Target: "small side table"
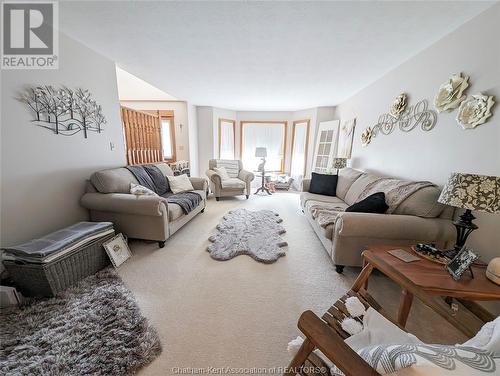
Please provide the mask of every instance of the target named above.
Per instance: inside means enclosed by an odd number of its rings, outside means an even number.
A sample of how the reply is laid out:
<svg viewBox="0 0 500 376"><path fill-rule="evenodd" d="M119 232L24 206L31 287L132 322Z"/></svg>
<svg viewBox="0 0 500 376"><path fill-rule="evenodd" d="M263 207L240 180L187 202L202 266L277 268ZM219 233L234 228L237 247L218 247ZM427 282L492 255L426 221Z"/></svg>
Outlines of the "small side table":
<svg viewBox="0 0 500 376"><path fill-rule="evenodd" d="M254 171L257 175L255 176L259 177L260 175L261 179L261 186L258 188L254 194L257 194L262 191L262 192L266 192L268 195L272 195L272 194L266 186L266 180L265 182L266 177L270 177L272 175L268 174L267 174L263 171Z"/></svg>
<svg viewBox="0 0 500 376"><path fill-rule="evenodd" d="M484 268L473 265L474 277L472 279L469 273L465 273L459 281L453 280L442 264L435 263L425 259L408 263L400 260L387 252L394 249L402 249L414 254L409 247L387 246L371 246L363 252L364 267L353 285L366 290L370 274L375 268L401 286L402 290L397 320L398 324L404 328L409 314L414 296L418 298L425 304L469 337L474 336L480 328L483 323L493 320L494 316L473 301L500 300L500 287L487 279Z"/></svg>

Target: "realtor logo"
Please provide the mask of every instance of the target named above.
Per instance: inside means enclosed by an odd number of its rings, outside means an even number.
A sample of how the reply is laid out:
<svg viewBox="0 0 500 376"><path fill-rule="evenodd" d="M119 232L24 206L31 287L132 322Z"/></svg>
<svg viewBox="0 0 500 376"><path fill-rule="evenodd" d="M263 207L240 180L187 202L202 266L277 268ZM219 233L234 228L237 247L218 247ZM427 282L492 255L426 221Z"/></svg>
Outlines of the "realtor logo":
<svg viewBox="0 0 500 376"><path fill-rule="evenodd" d="M55 2L35 2L8 1L2 3L2 48L1 65L2 69L58 69L58 36L57 32L58 26L58 4Z"/></svg>

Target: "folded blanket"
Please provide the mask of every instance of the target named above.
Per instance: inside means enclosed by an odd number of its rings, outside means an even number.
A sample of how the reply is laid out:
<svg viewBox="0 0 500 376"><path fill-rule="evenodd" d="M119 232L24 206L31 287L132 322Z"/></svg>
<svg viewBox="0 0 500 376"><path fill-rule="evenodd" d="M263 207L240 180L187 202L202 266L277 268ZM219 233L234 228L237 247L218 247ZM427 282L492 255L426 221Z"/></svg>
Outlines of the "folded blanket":
<svg viewBox="0 0 500 376"><path fill-rule="evenodd" d="M315 204L310 206L310 211L312 218L316 220L319 225L324 228L331 224L335 224L339 213L344 212L344 208L335 204L323 203L325 204Z"/></svg>
<svg viewBox="0 0 500 376"><path fill-rule="evenodd" d="M49 234L40 238L31 240L25 243L13 246L3 248L4 251L21 259L34 262L41 262L46 258L52 255L60 252L90 238L94 239L100 235L110 233L113 229L113 223L109 222L79 222L77 223Z"/></svg>
<svg viewBox="0 0 500 376"><path fill-rule="evenodd" d="M144 169L151 179L155 188L154 190L158 195L162 195L166 193L170 190L169 184L167 179L158 167L154 165L144 165L143 167Z"/></svg>
<svg viewBox="0 0 500 376"><path fill-rule="evenodd" d="M135 165L131 166L125 166L135 177L141 185L153 191L158 195L162 195L170 191L170 189L167 178L163 174L159 169L159 168L153 165Z"/></svg>
<svg viewBox="0 0 500 376"><path fill-rule="evenodd" d="M138 181L140 185L141 185L157 193L155 185L153 181L150 176L144 168L143 166L139 165L129 165L131 166L126 166L126 167L134 176Z"/></svg>
<svg viewBox="0 0 500 376"><path fill-rule="evenodd" d="M393 213L400 204L410 196L419 190L434 185L433 183L426 181L411 182L390 178L380 178L368 184L355 202L358 202L375 193L384 191L386 203L389 207L386 213L389 214Z"/></svg>
<svg viewBox="0 0 500 376"><path fill-rule="evenodd" d="M162 197L166 198L168 203L177 204L182 208L184 214L188 214L197 207L202 200L202 196L196 192L186 192L174 194L170 192L162 196Z"/></svg>

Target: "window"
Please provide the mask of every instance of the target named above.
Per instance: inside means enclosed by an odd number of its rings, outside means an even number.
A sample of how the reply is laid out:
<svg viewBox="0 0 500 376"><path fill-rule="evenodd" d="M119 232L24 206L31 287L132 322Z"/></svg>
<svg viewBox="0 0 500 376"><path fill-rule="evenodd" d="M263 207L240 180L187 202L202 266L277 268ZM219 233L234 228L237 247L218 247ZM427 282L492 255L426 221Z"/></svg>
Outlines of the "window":
<svg viewBox="0 0 500 376"><path fill-rule="evenodd" d="M173 133L172 120L167 117L160 117L161 131L161 142L162 146L163 156L165 160L175 160L174 152L173 137L172 138Z"/></svg>
<svg viewBox="0 0 500 376"><path fill-rule="evenodd" d="M231 120L219 118L218 125L219 156L219 159L235 159L235 120Z"/></svg>
<svg viewBox="0 0 500 376"><path fill-rule="evenodd" d="M266 165L265 167L266 171L275 172L284 172L285 155L286 135L287 121L241 121L241 154L244 167L248 170L256 170L260 162L259 158L255 157L255 151L256 147L265 147L267 151Z"/></svg>
<svg viewBox="0 0 500 376"><path fill-rule="evenodd" d="M307 154L307 150L309 135L309 120L300 120L293 122L292 141L292 150L291 173L292 177L296 180L301 180L305 174L306 166Z"/></svg>
<svg viewBox="0 0 500 376"><path fill-rule="evenodd" d="M160 129L161 137L160 137L163 160L167 162L176 162L176 150L175 131L174 112L171 110L142 110L142 111L156 116L158 120Z"/></svg>

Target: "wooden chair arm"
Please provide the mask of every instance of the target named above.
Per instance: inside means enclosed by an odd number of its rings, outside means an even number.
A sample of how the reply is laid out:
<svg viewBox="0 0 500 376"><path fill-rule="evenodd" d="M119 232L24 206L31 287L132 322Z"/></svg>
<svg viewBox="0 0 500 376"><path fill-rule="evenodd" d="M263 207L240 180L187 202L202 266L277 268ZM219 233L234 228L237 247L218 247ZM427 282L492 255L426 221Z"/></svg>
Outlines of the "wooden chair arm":
<svg viewBox="0 0 500 376"><path fill-rule="evenodd" d="M298 323L298 327L307 338L311 342L343 372L347 376L375 376L380 375L363 359L353 350L349 347L339 335L317 316L313 312L308 310L303 313L300 318Z"/></svg>

